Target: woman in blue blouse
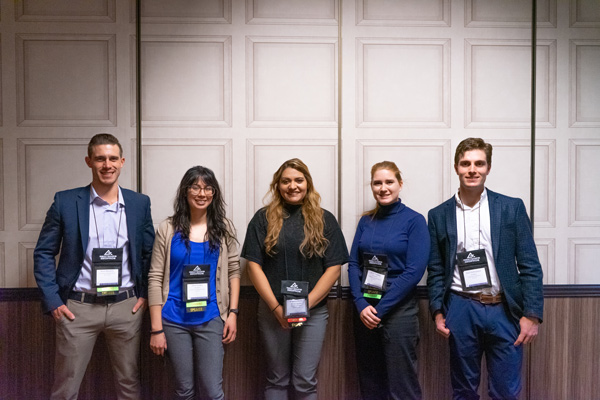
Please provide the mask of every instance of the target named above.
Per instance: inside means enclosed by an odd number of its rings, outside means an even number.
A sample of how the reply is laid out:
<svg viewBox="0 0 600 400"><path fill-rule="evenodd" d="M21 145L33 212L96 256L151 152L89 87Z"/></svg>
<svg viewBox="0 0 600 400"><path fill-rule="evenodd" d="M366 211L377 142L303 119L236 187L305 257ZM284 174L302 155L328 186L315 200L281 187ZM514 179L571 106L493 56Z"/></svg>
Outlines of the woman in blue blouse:
<svg viewBox="0 0 600 400"><path fill-rule="evenodd" d="M418 305L415 295L415 288L423 275L428 261L430 242L428 230L424 217L403 204L399 198L402 182L400 172L394 162L384 161L374 165L371 170L371 189L377 204L374 209L365 213L359 222L352 246L349 267L350 286L356 309L354 328L360 387L363 399L421 399L421 390L417 374L417 359L416 348L419 340Z"/></svg>
<svg viewBox="0 0 600 400"><path fill-rule="evenodd" d="M174 204L175 214L161 223L156 233L149 276L149 299L151 322L151 350L158 355L167 354L172 364L175 378L175 399L193 399L195 395L195 381L199 382L201 398L223 399L222 374L224 350L222 345L235 341L237 329L237 310L240 286L239 252L232 223L226 218L223 197L213 171L205 167L197 166L189 169L183 177L179 186Z"/></svg>

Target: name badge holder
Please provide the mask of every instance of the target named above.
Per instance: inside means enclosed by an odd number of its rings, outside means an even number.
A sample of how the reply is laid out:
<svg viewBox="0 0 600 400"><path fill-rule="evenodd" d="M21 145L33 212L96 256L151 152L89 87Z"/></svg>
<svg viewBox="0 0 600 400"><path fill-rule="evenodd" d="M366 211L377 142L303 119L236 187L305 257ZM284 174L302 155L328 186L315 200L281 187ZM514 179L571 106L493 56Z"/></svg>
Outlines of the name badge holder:
<svg viewBox="0 0 600 400"><path fill-rule="evenodd" d="M92 251L92 286L96 291L98 296L113 296L118 294L122 279L122 272L123 248L94 248Z"/></svg>
<svg viewBox="0 0 600 400"><path fill-rule="evenodd" d="M210 294L209 290L210 270L210 264L185 264L183 272L183 300L186 305L186 313L201 312L205 311Z"/></svg>
<svg viewBox="0 0 600 400"><path fill-rule="evenodd" d="M281 292L283 295L284 300L283 309L284 316L291 325L293 327L299 327L305 322L310 315L308 304L309 282L303 281L283 280L281 283Z"/></svg>
<svg viewBox="0 0 600 400"><path fill-rule="evenodd" d="M457 253L457 263L459 271L463 291L472 291L492 287L488 263L484 248L483 249L482 249Z"/></svg>
<svg viewBox="0 0 600 400"><path fill-rule="evenodd" d="M363 253L363 274L361 287L365 298L380 299L385 291L387 286L388 264L387 255L379 254Z"/></svg>

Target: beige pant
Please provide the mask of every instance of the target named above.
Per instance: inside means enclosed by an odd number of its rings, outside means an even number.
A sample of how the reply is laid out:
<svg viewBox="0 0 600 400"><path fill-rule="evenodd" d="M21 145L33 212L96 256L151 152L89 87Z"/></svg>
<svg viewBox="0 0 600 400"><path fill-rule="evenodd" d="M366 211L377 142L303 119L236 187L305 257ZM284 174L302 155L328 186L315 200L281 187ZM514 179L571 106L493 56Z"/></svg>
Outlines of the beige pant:
<svg viewBox="0 0 600 400"><path fill-rule="evenodd" d="M92 354L97 337L102 332L104 333L113 369L118 399L140 399L141 395L138 363L140 344L140 331L143 315L143 309L133 315L132 310L138 299L134 297L114 304L88 304L72 300L68 300L66 305L75 316L73 322L63 317L56 325L56 354L55 359L54 382L51 399L59 399L63 400L77 399L79 388Z"/></svg>

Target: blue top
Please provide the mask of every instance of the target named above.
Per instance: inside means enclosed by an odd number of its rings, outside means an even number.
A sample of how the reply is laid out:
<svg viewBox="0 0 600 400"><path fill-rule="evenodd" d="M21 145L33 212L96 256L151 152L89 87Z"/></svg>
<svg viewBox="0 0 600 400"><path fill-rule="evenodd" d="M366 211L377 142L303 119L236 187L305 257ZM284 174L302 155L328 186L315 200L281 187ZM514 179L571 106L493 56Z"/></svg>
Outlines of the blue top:
<svg viewBox="0 0 600 400"><path fill-rule="evenodd" d="M424 274L428 261L430 249L430 241L428 229L425 219L422 215L407 207L400 200L394 204L386 206L381 206L375 216L363 216L359 222L352 245L348 270L351 292L357 309L359 313L370 304L364 297L361 289L363 270L363 253L386 254L388 258L388 266L387 289L375 307L379 318L384 317L392 308L410 295Z"/></svg>
<svg viewBox="0 0 600 400"><path fill-rule="evenodd" d="M220 316L216 296L216 283L217 265L219 254L219 250L210 252L208 241L200 243L190 241L188 250L180 232L176 232L172 239L171 245L170 264L170 278L168 298L162 310L162 314L163 318L171 322L183 325L198 325L209 321L216 317ZM186 313L185 302L181 300L183 296L182 287L182 281L184 266L186 264L210 264L210 269L209 290L210 294L208 303L204 311L198 312Z"/></svg>

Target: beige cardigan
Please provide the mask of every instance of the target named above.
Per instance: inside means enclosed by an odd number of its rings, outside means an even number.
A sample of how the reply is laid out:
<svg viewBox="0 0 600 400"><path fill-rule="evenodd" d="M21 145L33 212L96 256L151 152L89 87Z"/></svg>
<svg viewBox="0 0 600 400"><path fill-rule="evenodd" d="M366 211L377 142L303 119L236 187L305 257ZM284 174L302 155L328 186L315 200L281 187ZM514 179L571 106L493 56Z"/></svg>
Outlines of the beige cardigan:
<svg viewBox="0 0 600 400"><path fill-rule="evenodd" d="M165 219L159 226L156 233L153 250L148 282L148 300L150 306L157 305L164 306L168 298L170 277L170 256L171 244L174 233L174 229L170 219ZM217 301L221 319L226 320L229 309L229 280L241 277L240 267L239 252L235 240L230 240L221 242L219 256L217 265L216 286ZM230 231L233 229L229 224Z"/></svg>

